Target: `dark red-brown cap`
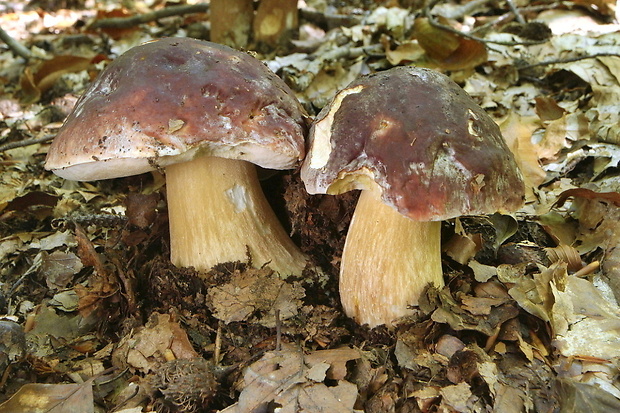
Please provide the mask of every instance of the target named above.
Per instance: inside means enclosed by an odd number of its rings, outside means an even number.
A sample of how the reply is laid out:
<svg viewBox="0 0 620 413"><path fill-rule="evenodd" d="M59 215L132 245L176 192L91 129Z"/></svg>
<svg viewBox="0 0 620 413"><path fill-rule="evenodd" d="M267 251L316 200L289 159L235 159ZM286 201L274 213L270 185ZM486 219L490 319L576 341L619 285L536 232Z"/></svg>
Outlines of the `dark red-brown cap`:
<svg viewBox="0 0 620 413"><path fill-rule="evenodd" d="M294 167L304 156L304 136L306 128L303 109L286 84L261 62L249 55L218 44L187 38L166 38L132 48L111 63L79 100L50 147L45 168L65 178L75 180L98 180L136 174L190 159L198 155L209 155L249 161L266 168L283 169Z"/></svg>
<svg viewBox="0 0 620 413"><path fill-rule="evenodd" d="M462 215L473 215L516 210L522 205L524 193L523 180L513 156L502 137L498 126L474 100L447 76L431 70L411 67L398 67L358 79L336 95L328 106L322 110L310 131L308 154L302 166L301 175L309 193L324 193L337 194L353 189L368 189L372 180L381 187L383 201L412 219L422 221L442 220Z"/></svg>

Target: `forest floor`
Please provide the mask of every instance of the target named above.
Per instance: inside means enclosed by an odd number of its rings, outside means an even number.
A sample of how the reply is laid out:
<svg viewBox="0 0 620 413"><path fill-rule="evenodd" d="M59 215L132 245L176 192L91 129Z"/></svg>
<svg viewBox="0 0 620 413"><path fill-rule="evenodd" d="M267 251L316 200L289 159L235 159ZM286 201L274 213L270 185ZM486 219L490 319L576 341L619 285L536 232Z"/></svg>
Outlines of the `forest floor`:
<svg viewBox="0 0 620 413"><path fill-rule="evenodd" d="M447 74L460 85L496 120L522 171L526 185L526 204L512 215L454 218L442 224L445 289L428 289L416 314L391 327L361 327L343 314L338 294L338 271L346 233L358 194L308 196L297 170L276 173L262 182L265 194L292 237L313 264L301 277L277 278L269 268L253 269L245 263L224 263L203 274L171 265L164 176L159 171L130 177L90 182L66 181L43 168L50 142L82 92L106 65L127 50L148 40L168 36L209 38L209 12L173 15L124 29L92 28L92 23L110 17L127 17L169 8L167 2L124 2L125 9L112 3L50 0L0 3L0 27L29 51L28 60L0 43L0 315L0 412L268 412L620 412L620 169L620 28L616 1L515 2L433 2L433 8L414 1L300 1L299 33L291 43L277 49L248 47L289 84L312 118L342 88L360 76L402 65L425 66Z"/></svg>

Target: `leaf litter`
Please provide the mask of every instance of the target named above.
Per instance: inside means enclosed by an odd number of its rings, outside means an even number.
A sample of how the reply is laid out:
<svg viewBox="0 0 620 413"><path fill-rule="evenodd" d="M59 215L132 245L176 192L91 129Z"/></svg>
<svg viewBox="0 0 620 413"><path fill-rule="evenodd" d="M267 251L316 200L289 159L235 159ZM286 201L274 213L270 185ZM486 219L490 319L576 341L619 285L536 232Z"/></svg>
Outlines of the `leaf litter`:
<svg viewBox="0 0 620 413"><path fill-rule="evenodd" d="M24 62L5 48L0 50L0 142L1 146L0 225L0 310L2 314L0 412L41 411L115 411L346 411L617 411L620 398L618 376L620 313L618 210L620 39L614 1L602 1L585 13L588 2L536 5L516 1L523 23L504 4L493 10L483 2L432 2L431 6L409 1L335 3L317 0L301 2L299 36L291 46L257 55L288 83L312 116L340 89L359 76L398 65L426 66L448 73L495 118L519 163L527 185L527 204L512 217L469 217L444 223L444 269L448 288L428 291L418 314L393 329L356 326L340 312L337 290L338 261L357 195L307 196L296 172L275 174L264 181L265 192L303 251L321 271L308 271L298 279L278 279L269 268L253 269L239 263L219 265L202 278L192 269L178 269L169 264L164 177L158 172L106 182L79 183L64 181L42 170L47 145L78 96L107 63L132 46L157 37L204 32L209 13L167 17L126 30L105 29L109 36L87 29L91 21L163 10L160 4L130 5L123 11L112 4L64 9L32 1L30 11L10 3L0 6L0 27L29 48L35 58Z"/></svg>

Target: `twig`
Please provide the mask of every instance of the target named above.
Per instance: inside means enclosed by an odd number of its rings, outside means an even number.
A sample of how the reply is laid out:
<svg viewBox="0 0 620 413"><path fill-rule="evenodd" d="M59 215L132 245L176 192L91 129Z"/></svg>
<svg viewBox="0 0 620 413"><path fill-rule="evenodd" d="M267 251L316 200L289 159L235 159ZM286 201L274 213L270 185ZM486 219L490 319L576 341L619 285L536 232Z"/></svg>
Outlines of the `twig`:
<svg viewBox="0 0 620 413"><path fill-rule="evenodd" d="M424 15L432 26L455 34L465 38L487 44L494 44L510 46L521 45L534 45L546 42L548 40L534 41L499 41L486 39L469 34L456 29L450 26L444 25L440 23L431 15L431 9L442 0L432 0L424 9Z"/></svg>
<svg viewBox="0 0 620 413"><path fill-rule="evenodd" d="M275 351L281 351L282 347L281 343L281 339L282 333L281 329L280 310L276 308L275 312L276 330L276 340Z"/></svg>
<svg viewBox="0 0 620 413"><path fill-rule="evenodd" d="M598 53L600 54L587 55L568 58L545 61L530 64L517 67L519 71L530 69L536 67L550 65L568 63L574 62L587 59L591 59L601 57L616 57L620 56L620 54L614 53Z"/></svg>
<svg viewBox="0 0 620 413"><path fill-rule="evenodd" d="M526 24L525 20L515 5L513 0L506 0L507 3L511 11L514 15L518 23L522 24Z"/></svg>
<svg viewBox="0 0 620 413"><path fill-rule="evenodd" d="M33 56L29 49L24 46L11 36L0 26L0 40L4 41L11 50L17 55L27 60L28 60Z"/></svg>
<svg viewBox="0 0 620 413"><path fill-rule="evenodd" d="M214 349L213 360L214 365L219 366L222 357L221 355L222 333L222 326L221 322L219 322L216 334L215 343Z"/></svg>
<svg viewBox="0 0 620 413"><path fill-rule="evenodd" d="M115 28L120 29L133 27L145 23L172 16L178 16L195 13L202 13L208 11L209 7L209 4L203 3L198 3L200 4L188 5L171 6L162 9L147 13L128 17L110 18L102 19L94 21L89 27L90 29L105 28Z"/></svg>
<svg viewBox="0 0 620 413"><path fill-rule="evenodd" d="M352 14L341 14L325 13L307 8L301 8L299 11L299 17L308 22L313 23L325 30L329 30L338 27L349 27L362 23L362 17Z"/></svg>
<svg viewBox="0 0 620 413"><path fill-rule="evenodd" d="M56 136L53 134L47 134L41 137L26 139L14 142L10 142L0 146L0 153L8 150L27 146L46 142L53 139Z"/></svg>

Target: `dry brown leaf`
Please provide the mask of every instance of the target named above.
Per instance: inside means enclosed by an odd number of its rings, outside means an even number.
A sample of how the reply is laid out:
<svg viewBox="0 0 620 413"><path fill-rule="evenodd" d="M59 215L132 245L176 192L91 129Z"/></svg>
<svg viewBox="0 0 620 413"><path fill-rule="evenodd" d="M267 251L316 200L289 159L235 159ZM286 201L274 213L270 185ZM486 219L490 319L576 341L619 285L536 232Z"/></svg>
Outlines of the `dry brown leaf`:
<svg viewBox="0 0 620 413"><path fill-rule="evenodd" d="M81 260L73 253L67 253L60 251L55 251L50 254L44 254L42 260L40 272L45 278L46 285L52 290L62 289L66 287L72 279L74 275L78 273L83 267Z"/></svg>
<svg viewBox="0 0 620 413"><path fill-rule="evenodd" d="M462 308L467 311L474 315L489 315L493 307L496 307L506 302L506 298L484 298L468 296L461 297Z"/></svg>
<svg viewBox="0 0 620 413"><path fill-rule="evenodd" d="M444 290L438 293L442 304L431 314L431 319L436 322L449 324L451 328L458 331L465 330L471 330L478 331L489 336L494 335L497 328L506 321L518 315L518 310L513 302L505 302L496 306L492 306L488 315L483 315L479 316L469 313L462 305L458 303ZM482 302L488 302L485 298Z"/></svg>
<svg viewBox="0 0 620 413"><path fill-rule="evenodd" d="M222 413L237 413L257 411L263 411L269 403L276 403L281 406L278 411L288 413L305 412L310 413L319 411L332 412L358 412L352 408L357 398L357 387L353 384L344 380L339 380L335 386L326 386L322 381L327 378L329 369L335 366L337 372L345 362L361 357L359 352L349 348L321 351L316 356L313 352L307 357L299 349L289 348L281 351L267 353L259 360L246 369L244 375L244 386L237 403L223 410ZM342 376L341 370L336 376Z"/></svg>
<svg viewBox="0 0 620 413"><path fill-rule="evenodd" d="M464 382L455 385L443 387L440 391L440 395L442 396L442 400L440 409L450 409L442 411L450 411L463 412L472 411L472 404L475 397L472 393L469 384Z"/></svg>
<svg viewBox="0 0 620 413"><path fill-rule="evenodd" d="M620 348L618 336L620 329L620 308L615 304L608 301L590 281L574 277L568 277L565 287L552 284L554 302L551 314L551 324L555 337L555 346L561 354L567 357L583 356L597 358L601 360L612 360L620 357Z"/></svg>
<svg viewBox="0 0 620 413"><path fill-rule="evenodd" d="M385 51L387 60L394 66L405 63L419 61L425 53L424 49L420 46L418 42L410 40L411 41L405 41L397 45L395 49L391 49L388 41L384 42Z"/></svg>
<svg viewBox="0 0 620 413"><path fill-rule="evenodd" d="M126 209L126 215L130 224L134 225L142 229L146 228L153 223L156 217L156 207L160 197L157 193L148 194L132 193L134 192L128 194L124 200L124 202Z"/></svg>
<svg viewBox="0 0 620 413"><path fill-rule="evenodd" d="M22 100L27 103L32 103L38 101L42 94L49 90L60 77L64 74L78 72L87 69L91 63L92 59L87 57L66 55L68 56L56 56L49 60L44 61L34 68L26 67L20 80L22 95Z"/></svg>
<svg viewBox="0 0 620 413"><path fill-rule="evenodd" d="M487 61L488 57L485 45L478 41L463 37L448 31L431 25L427 18L419 18L415 20L414 31L414 35L420 45L426 52L428 56L446 70L460 70L471 69Z"/></svg>
<svg viewBox="0 0 620 413"><path fill-rule="evenodd" d="M603 276L617 300L620 300L620 247L620 227L618 223L620 219L620 193L614 192L597 192L583 188L564 191L560 196L556 204L561 205L569 198L574 198L572 205L574 211L573 215L578 221L578 228L575 245L578 252L582 254L601 249L604 253L601 262L601 266L603 270Z"/></svg>
<svg viewBox="0 0 620 413"><path fill-rule="evenodd" d="M539 120L535 117L526 117L518 115L515 111L511 111L509 115L500 125L501 130L507 144L515 156L518 165L524 177L526 189L526 200L531 201L535 200L534 189L539 187L546 179L546 173L542 168L539 161L537 147L532 142L531 138L534 131L540 127Z"/></svg>
<svg viewBox="0 0 620 413"><path fill-rule="evenodd" d="M558 119L563 116L567 111L561 107L557 104L556 100L550 97L543 96L535 97L536 107L536 112L541 121L549 121Z"/></svg>
<svg viewBox="0 0 620 413"><path fill-rule="evenodd" d="M127 366L146 373L160 368L162 364L166 362L165 353L171 351L175 359L191 359L199 356L193 348L185 331L177 322L172 320L170 315L154 313L145 326L122 338L112 357L116 365Z"/></svg>
<svg viewBox="0 0 620 413"><path fill-rule="evenodd" d="M346 363L352 360L360 359L361 355L357 349L349 348L338 348L340 349L319 350L304 356L304 361L311 367L319 363L326 364L330 367L325 373L325 377L332 380L343 380L347 373Z"/></svg>
<svg viewBox="0 0 620 413"><path fill-rule="evenodd" d="M566 264L562 262L550 266L539 274L535 274L532 278L523 276L509 281L514 282L514 286L508 291L511 297L516 300L520 307L527 311L531 314L545 321L550 321L553 302L553 296L551 284L553 282L559 285L564 285L567 275ZM502 279L500 271L500 280L505 282L510 280Z"/></svg>
<svg viewBox="0 0 620 413"><path fill-rule="evenodd" d="M584 383L581 383L566 379L558 379L555 383L556 390L559 396L561 411L568 413L579 413L583 412L596 413L604 413L620 411L620 400L611 394L597 386Z"/></svg>
<svg viewBox="0 0 620 413"><path fill-rule="evenodd" d="M261 325L273 328L276 324L276 311L280 320L286 320L296 315L302 304L301 299L305 294L303 287L297 283L291 284L274 275L269 268L259 269L249 268L243 272L237 271L233 274L230 281L224 285L213 287L208 292L209 301L213 309L213 315L226 323L237 321L245 321L255 317Z"/></svg>
<svg viewBox="0 0 620 413"><path fill-rule="evenodd" d="M26 384L8 400L0 405L0 413L90 413L94 412L94 404L91 380L81 384Z"/></svg>

